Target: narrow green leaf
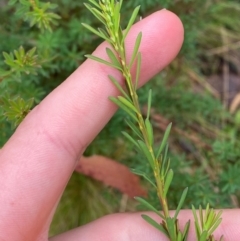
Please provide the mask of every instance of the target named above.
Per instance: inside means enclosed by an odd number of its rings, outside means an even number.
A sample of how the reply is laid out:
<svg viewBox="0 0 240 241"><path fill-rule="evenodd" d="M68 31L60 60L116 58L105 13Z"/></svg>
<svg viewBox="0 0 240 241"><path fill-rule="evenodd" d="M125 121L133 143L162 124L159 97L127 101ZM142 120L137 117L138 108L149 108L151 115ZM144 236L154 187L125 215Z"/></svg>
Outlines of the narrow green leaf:
<svg viewBox="0 0 240 241"><path fill-rule="evenodd" d="M118 100L122 102L125 106L129 108L133 111L138 114L139 113L135 106L134 106L132 102L131 102L125 98L121 96L118 96Z"/></svg>
<svg viewBox="0 0 240 241"><path fill-rule="evenodd" d="M134 64L136 57L138 53L141 42L142 36L142 32L140 32L137 37L134 47L134 48L131 59L129 65L129 69L131 69L133 64Z"/></svg>
<svg viewBox="0 0 240 241"><path fill-rule="evenodd" d="M181 241L187 241L188 236L189 232L190 224L190 219L186 224L183 231L183 240Z"/></svg>
<svg viewBox="0 0 240 241"><path fill-rule="evenodd" d="M131 168L132 173L136 174L137 175L141 176L145 179L156 189L157 189L157 187L149 177L148 176L147 177L145 173L138 170L132 169Z"/></svg>
<svg viewBox="0 0 240 241"><path fill-rule="evenodd" d="M125 40L126 36L127 36L129 31L135 20L139 11L140 7L141 6L137 6L134 10L130 19L128 23L127 27L124 32L123 38L123 42Z"/></svg>
<svg viewBox="0 0 240 241"><path fill-rule="evenodd" d="M153 134L153 130L152 125L149 119L145 119L145 124L147 132L149 144L152 146L153 144L154 139Z"/></svg>
<svg viewBox="0 0 240 241"><path fill-rule="evenodd" d="M13 72L9 71L6 71L2 69L0 69L0 77L5 77L11 74ZM1 85L0 84L0 86L1 86Z"/></svg>
<svg viewBox="0 0 240 241"><path fill-rule="evenodd" d="M162 163L160 171L161 172L161 176L164 176L165 177L169 169L170 164L170 160L167 156L168 152L168 144L166 144L163 158L161 154L161 163Z"/></svg>
<svg viewBox="0 0 240 241"><path fill-rule="evenodd" d="M168 231L170 238L170 240L176 240L177 237L176 236L175 220L173 218L169 217L167 218L166 219L167 226L169 233Z"/></svg>
<svg viewBox="0 0 240 241"><path fill-rule="evenodd" d="M90 5L86 3L84 3L85 6L97 19L105 25L106 23L106 22L103 15L98 9L94 8Z"/></svg>
<svg viewBox="0 0 240 241"><path fill-rule="evenodd" d="M172 181L173 177L174 174L172 169L170 169L167 174L164 187L164 194L163 194L165 198L166 198L168 191Z"/></svg>
<svg viewBox="0 0 240 241"><path fill-rule="evenodd" d="M163 215L155 208L148 202L144 199L140 197L135 197L135 199L143 205L149 210L154 212L163 219L165 219Z"/></svg>
<svg viewBox="0 0 240 241"><path fill-rule="evenodd" d="M141 132L139 130L134 124L131 120L125 119L125 120L127 124L133 131L140 139L140 140L144 140L143 139Z"/></svg>
<svg viewBox="0 0 240 241"><path fill-rule="evenodd" d="M120 0L119 5L120 3L120 11L121 9L123 0Z"/></svg>
<svg viewBox="0 0 240 241"><path fill-rule="evenodd" d="M164 178L166 176L170 166L170 159L169 157L166 163L167 164L165 168Z"/></svg>
<svg viewBox="0 0 240 241"><path fill-rule="evenodd" d="M195 207L192 205L192 212L194 217L195 225L195 229L198 239L200 238L201 232L201 225L200 227L199 223Z"/></svg>
<svg viewBox="0 0 240 241"><path fill-rule="evenodd" d="M87 29L95 34L100 37L107 41L109 40L105 37L107 36L105 36L101 33L99 32L89 25L84 23L81 24Z"/></svg>
<svg viewBox="0 0 240 241"><path fill-rule="evenodd" d="M183 236L181 232L178 232L177 237L177 241L182 241L183 240Z"/></svg>
<svg viewBox="0 0 240 241"><path fill-rule="evenodd" d="M19 48L18 52L20 56L20 58L23 58L25 55L25 48L24 50L23 46L19 46L21 47Z"/></svg>
<svg viewBox="0 0 240 241"><path fill-rule="evenodd" d="M120 22L120 3L118 2L117 1L114 7L114 26L115 32L117 32L119 28Z"/></svg>
<svg viewBox="0 0 240 241"><path fill-rule="evenodd" d="M117 69L121 71L122 70L117 67L119 66L114 65L114 64L102 59L92 55L85 55L85 57L86 57L93 60L101 63L111 67Z"/></svg>
<svg viewBox="0 0 240 241"><path fill-rule="evenodd" d="M137 90L140 76L141 64L141 53L139 52L137 56L137 62L136 75L135 86L135 90Z"/></svg>
<svg viewBox="0 0 240 241"><path fill-rule="evenodd" d="M122 26L119 26L118 35L119 42L121 43L124 44L123 45L125 50L125 43L124 42L122 43L122 42L123 40L123 31L121 27ZM124 56L125 56L125 52L123 52ZM121 54L120 52L119 54ZM123 58L125 59L127 58Z"/></svg>
<svg viewBox="0 0 240 241"><path fill-rule="evenodd" d="M15 56L18 61L21 59L20 52L21 51L14 50L13 52Z"/></svg>
<svg viewBox="0 0 240 241"><path fill-rule="evenodd" d="M127 94L119 83L113 76L110 75L108 76L111 81L115 86L121 93L122 95L123 93L123 97L124 95L126 99L131 100Z"/></svg>
<svg viewBox="0 0 240 241"><path fill-rule="evenodd" d="M208 202L206 209L205 210L205 216L203 224L204 224L208 221L207 220L209 214L210 206Z"/></svg>
<svg viewBox="0 0 240 241"><path fill-rule="evenodd" d="M115 4L115 0L110 0L110 3L111 8L114 8ZM104 2L105 0L102 1ZM109 3L109 0L107 0L108 1Z"/></svg>
<svg viewBox="0 0 240 241"><path fill-rule="evenodd" d="M215 219L218 220L221 216L223 211L222 210L218 212Z"/></svg>
<svg viewBox="0 0 240 241"><path fill-rule="evenodd" d="M214 221L215 214L213 210L214 209L211 209L208 216L207 221L206 221L204 226L208 231L212 225Z"/></svg>
<svg viewBox="0 0 240 241"><path fill-rule="evenodd" d="M87 0L90 2L95 6L100 9L102 9L100 7L95 0Z"/></svg>
<svg viewBox="0 0 240 241"><path fill-rule="evenodd" d="M17 4L15 3L19 0L10 0L8 3L9 6L11 6L15 4Z"/></svg>
<svg viewBox="0 0 240 241"><path fill-rule="evenodd" d="M201 234L200 237L199 241L207 241L208 233L205 229Z"/></svg>
<svg viewBox="0 0 240 241"><path fill-rule="evenodd" d="M181 209L186 197L188 190L188 188L185 188L183 192L179 203L175 212L174 219L176 220L177 217L179 213L180 209Z"/></svg>
<svg viewBox="0 0 240 241"><path fill-rule="evenodd" d="M165 230L163 226L160 224L159 224L154 220L150 217L146 215L142 214L144 215L141 215L143 219L153 226L154 227L161 231L163 233L168 237L169 237L167 230Z"/></svg>
<svg viewBox="0 0 240 241"><path fill-rule="evenodd" d="M164 136L160 146L157 153L156 158L158 159L163 150L166 145L170 132L172 124L173 123L170 123L167 128L164 134Z"/></svg>
<svg viewBox="0 0 240 241"><path fill-rule="evenodd" d="M27 54L29 57L33 57L34 53L35 53L37 48L35 47L34 47L28 51Z"/></svg>
<svg viewBox="0 0 240 241"><path fill-rule="evenodd" d="M94 8L92 8L92 11L91 11L96 18L105 25L106 23L106 22L103 15L98 9Z"/></svg>
<svg viewBox="0 0 240 241"><path fill-rule="evenodd" d="M105 29L99 28L98 29L99 33L102 34L102 35L105 39L107 42L112 43L112 42L108 34Z"/></svg>
<svg viewBox="0 0 240 241"><path fill-rule="evenodd" d="M212 225L211 230L210 228L208 234L210 235L214 234L213 233L218 227L222 221L221 217L220 219L219 219Z"/></svg>
<svg viewBox="0 0 240 241"><path fill-rule="evenodd" d="M9 60L4 60L5 63L11 67L16 67L16 65L13 59L12 61Z"/></svg>
<svg viewBox="0 0 240 241"><path fill-rule="evenodd" d="M135 145L138 149L139 151L139 146L137 142L138 141L136 141L127 133L123 131L122 133L129 141Z"/></svg>
<svg viewBox="0 0 240 241"><path fill-rule="evenodd" d="M118 99L114 97L109 97L110 100L122 109L127 113L136 121L138 120L136 116L134 114L134 112L133 114L129 108L128 108L123 104Z"/></svg>
<svg viewBox="0 0 240 241"><path fill-rule="evenodd" d="M118 59L116 57L114 53L111 49L107 48L106 47L106 51L108 55L108 56L112 62L115 66L119 66L118 67L122 72L122 69L121 64L120 64Z"/></svg>
<svg viewBox="0 0 240 241"><path fill-rule="evenodd" d="M143 141L139 140L138 142L140 147L141 147L143 153L149 162L149 163L154 171L154 161L151 154L146 145Z"/></svg>
<svg viewBox="0 0 240 241"><path fill-rule="evenodd" d="M148 106L147 115L147 119L149 119L150 115L151 107L152 95L152 91L150 88L148 95Z"/></svg>
<svg viewBox="0 0 240 241"><path fill-rule="evenodd" d="M201 227L203 227L204 223L204 219L202 207L200 204L199 209L199 216Z"/></svg>
<svg viewBox="0 0 240 241"><path fill-rule="evenodd" d="M13 61L13 57L9 54L5 52L3 52L3 57L4 55L5 60L9 61Z"/></svg>

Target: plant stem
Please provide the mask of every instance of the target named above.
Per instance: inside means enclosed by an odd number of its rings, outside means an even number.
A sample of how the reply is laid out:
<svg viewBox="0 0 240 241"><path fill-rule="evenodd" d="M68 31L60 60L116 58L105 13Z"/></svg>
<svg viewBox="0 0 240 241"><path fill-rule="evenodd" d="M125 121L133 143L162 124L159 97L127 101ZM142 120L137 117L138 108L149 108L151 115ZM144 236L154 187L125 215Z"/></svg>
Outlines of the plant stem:
<svg viewBox="0 0 240 241"><path fill-rule="evenodd" d="M153 148L149 140L145 123L143 117L141 113L140 105L138 100L138 96L133 84L134 82L127 63L126 56L126 51L124 41L118 41L119 37L115 34L119 32L119 29L113 29L114 15L111 11L111 7L110 1L102 1L106 5L102 9L104 13L109 17L106 18L110 21L106 21L107 26L106 28L110 37L112 41L112 46L119 59L121 66L123 76L125 79L127 89L130 97L137 111L136 115L138 120L138 125L143 137L145 143L148 149L151 154L152 160L154 160L154 175L157 186L157 192L160 203L162 207L165 218L169 218L169 213L167 200L164 196L164 178L160 174L160 164L155 155L153 151Z"/></svg>

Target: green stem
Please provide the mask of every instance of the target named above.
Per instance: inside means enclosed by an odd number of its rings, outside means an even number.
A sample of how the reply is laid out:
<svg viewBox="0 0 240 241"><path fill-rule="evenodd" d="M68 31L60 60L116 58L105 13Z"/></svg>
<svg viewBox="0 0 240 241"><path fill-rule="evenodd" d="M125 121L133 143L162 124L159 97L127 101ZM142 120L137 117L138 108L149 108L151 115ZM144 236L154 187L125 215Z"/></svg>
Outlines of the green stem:
<svg viewBox="0 0 240 241"><path fill-rule="evenodd" d="M113 27L114 19L114 11L111 7L110 1L102 0L100 3L106 21L106 29L108 33L111 40L111 44L117 55L119 59L121 66L123 77L125 78L125 82L128 92L133 104L137 110L137 114L136 114L138 121L139 128L142 134L145 143L148 149L151 154L152 160L154 160L154 173L155 179L157 186L157 192L161 205L163 209L164 217L167 218L169 217L169 212L167 200L164 194L164 189L165 185L164 181L164 177L161 176L160 171L160 165L161 165L155 156L152 145L149 140L148 135L147 129L141 111L136 90L133 84L133 80L130 71L129 67L126 60L126 51L124 42L120 37L118 33L122 31L119 25Z"/></svg>
<svg viewBox="0 0 240 241"><path fill-rule="evenodd" d="M153 149L153 148L149 142L149 141L145 124L141 111L138 99L138 96L133 85L133 81L129 70L126 64L126 59L122 59L119 56L123 71L123 75L125 79L129 94L135 107L137 110L137 115L139 128L143 136L145 143L147 146L155 163L155 167L156 167L154 171L155 180L157 185L157 191L160 202L163 209L164 215L166 218L169 217L169 212L167 199L166 198L165 199L163 194L164 190L164 180L162 179L159 171L160 169L159 163L154 154ZM123 49L124 53L125 51L125 47L123 46L118 46L119 48L117 49ZM126 56L123 54L119 55L122 56ZM115 51L117 52L116 48Z"/></svg>

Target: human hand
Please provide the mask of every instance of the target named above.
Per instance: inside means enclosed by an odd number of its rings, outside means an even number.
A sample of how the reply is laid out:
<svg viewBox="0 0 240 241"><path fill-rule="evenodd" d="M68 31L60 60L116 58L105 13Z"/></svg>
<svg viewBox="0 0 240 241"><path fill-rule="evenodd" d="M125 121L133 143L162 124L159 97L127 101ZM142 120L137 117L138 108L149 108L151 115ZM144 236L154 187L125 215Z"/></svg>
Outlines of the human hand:
<svg viewBox="0 0 240 241"><path fill-rule="evenodd" d="M116 106L108 100L108 96L113 96L118 94L116 89L108 79L106 74L120 75L115 70L87 59L71 76L48 96L36 107L32 110L0 152L0 181L1 185L0 200L0 241L41 241L48 240L48 229L58 202L79 158L87 146L104 126L115 112ZM126 41L127 48L130 52L134 45L134 40L132 36L142 30L143 38L140 50L143 56L140 85L144 83L171 62L178 52L182 44L183 38L183 29L178 17L166 10L155 13L134 25ZM137 214L116 214L107 216L94 222L50 239L52 241L98 241L102 240L106 241L155 240L167 240L163 235L148 224ZM239 211L224 211L223 216L223 222L218 232L225 235L225 240L240 240L240 233L239 229L240 217ZM106 43L103 43L94 53L100 57L106 57L105 51ZM185 220L191 217L190 211L183 211L179 216ZM189 240L194 240L194 232L190 232Z"/></svg>

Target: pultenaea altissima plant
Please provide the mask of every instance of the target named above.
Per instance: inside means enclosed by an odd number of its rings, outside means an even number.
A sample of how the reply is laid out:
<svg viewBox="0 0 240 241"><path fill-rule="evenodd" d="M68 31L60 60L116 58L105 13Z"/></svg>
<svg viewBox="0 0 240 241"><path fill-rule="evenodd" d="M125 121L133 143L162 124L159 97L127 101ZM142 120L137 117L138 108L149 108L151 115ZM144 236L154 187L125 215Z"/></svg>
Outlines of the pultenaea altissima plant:
<svg viewBox="0 0 240 241"><path fill-rule="evenodd" d="M139 52L142 36L141 31L137 36L132 54L129 63L126 59L125 39L137 17L140 6L135 8L124 32L120 25L121 16L120 12L123 0L118 1L112 0L89 0L90 4L85 3L85 5L93 15L103 23L105 29L100 28L96 29L87 24L83 24L86 28L106 41L111 45L105 49L109 58L105 60L92 55L85 55L90 59L94 60L119 70L122 74L125 80L125 87L121 86L114 76L108 75L109 78L122 95L115 97L109 97L109 99L126 112L130 118L126 122L137 138L136 139L125 131L123 134L130 142L132 142L138 151L149 163L152 169L156 181L150 180L145 174L135 171L135 173L144 177L153 185L156 190L158 197L162 207L163 211L161 212L156 209L149 203L145 200L139 197L136 198L139 202L157 214L162 220L161 224L146 215L141 215L145 220L165 234L171 241L187 241L190 224L189 220L185 225L183 231L179 229L178 216L187 194L187 187L183 192L174 215L170 216L168 207L167 194L173 178L173 171L170 167L170 161L167 157L168 146L167 141L171 127L170 123L165 132L162 142L156 152L154 150L154 143L153 128L150 119L151 102L152 96L152 91L150 90L148 96L148 107L146 119L143 117L138 100L137 90L141 66L141 53ZM195 228L198 241L214 241L213 232L221 222L221 211L217 215L208 205L205 215L200 207L199 219L193 206L193 212L195 220ZM136 63L136 76L134 80L131 74L131 70L134 63ZM221 236L221 241L224 239Z"/></svg>
<svg viewBox="0 0 240 241"><path fill-rule="evenodd" d="M174 173L170 166L170 161L167 156L168 148L167 141L170 133L171 125L169 123L160 146L154 152L154 141L153 128L150 119L152 93L149 89L148 100L148 109L146 119L142 115L138 99L137 90L141 66L141 53L139 52L142 36L141 32L137 35L130 61L127 61L126 57L125 40L131 28L137 17L140 6L135 8L124 32L120 25L121 19L121 15L120 11L122 6L123 0L118 1L112 0L90 0L85 5L90 12L104 25L104 29L100 28L96 29L87 24L82 23L86 28L109 43L109 47L105 48L109 59L105 60L93 55L86 55L86 57L93 60L114 68L120 71L124 77L125 83L123 88L114 76L108 75L109 78L122 95L115 97L109 97L109 99L126 112L130 118L126 120L126 122L137 138L135 138L126 132L122 133L135 147L140 154L149 162L156 181L153 181L143 173L135 171L135 173L142 176L151 183L155 189L162 207L162 211L159 211L145 200L139 197L136 198L139 202L157 214L162 220L161 224L146 215L142 215L143 219L165 234L171 241L186 241L188 236L190 221L185 224L183 230L179 229L178 216L187 194L188 188L184 190L180 199L179 203L173 216L170 216L168 205L167 196L173 177ZM221 221L221 212L216 214L214 210L210 209L208 204L204 215L201 206L198 219L194 205L192 209L194 214L196 235L198 241L215 241L213 232L219 225ZM135 79L131 74L132 67L136 62L136 68ZM222 236L219 241L224 241Z"/></svg>

